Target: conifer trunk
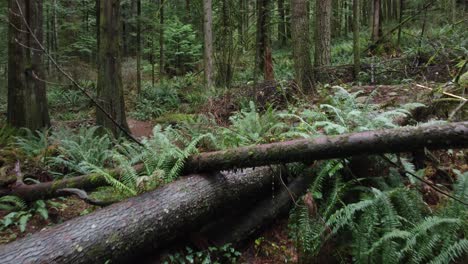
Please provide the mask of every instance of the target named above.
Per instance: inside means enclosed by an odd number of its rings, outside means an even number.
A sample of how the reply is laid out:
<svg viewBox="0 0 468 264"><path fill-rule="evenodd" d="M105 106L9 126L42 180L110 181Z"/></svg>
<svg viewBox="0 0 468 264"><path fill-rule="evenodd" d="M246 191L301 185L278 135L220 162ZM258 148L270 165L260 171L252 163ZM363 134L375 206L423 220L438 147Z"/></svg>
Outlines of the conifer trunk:
<svg viewBox="0 0 468 264"><path fill-rule="evenodd" d="M314 80L310 49L310 41L308 5L306 0L291 0L291 11L292 33L292 40L293 56L295 75L295 80L301 89L315 93L314 88Z"/></svg>
<svg viewBox="0 0 468 264"><path fill-rule="evenodd" d="M129 131L128 125L126 119L121 69L121 47L120 28L121 24L120 11L120 0L107 0L100 3L100 25L99 58L98 81L97 92L98 102L107 113L124 129ZM109 119L105 113L96 107L96 124L105 128L117 136L121 132L119 127L113 121Z"/></svg>
<svg viewBox="0 0 468 264"><path fill-rule="evenodd" d="M47 103L43 56L40 46L43 41L43 5L42 0L9 0L9 25L8 37L9 41L8 46L8 85L7 122L16 127L24 127L34 131L43 128L50 126L50 120Z"/></svg>
<svg viewBox="0 0 468 264"><path fill-rule="evenodd" d="M203 25L204 35L204 63L205 85L208 88L212 88L214 84L213 59L213 44L212 21L212 0L203 0L203 13L204 21Z"/></svg>
<svg viewBox="0 0 468 264"><path fill-rule="evenodd" d="M353 44L354 66L354 74L355 80L358 76L360 71L360 0L353 0Z"/></svg>
<svg viewBox="0 0 468 264"><path fill-rule="evenodd" d="M315 44L314 67L320 67L328 65L331 63L331 28L332 6L332 0L316 0L316 4L315 15L316 18L315 23ZM323 80L322 79L318 70L316 77L319 80Z"/></svg>

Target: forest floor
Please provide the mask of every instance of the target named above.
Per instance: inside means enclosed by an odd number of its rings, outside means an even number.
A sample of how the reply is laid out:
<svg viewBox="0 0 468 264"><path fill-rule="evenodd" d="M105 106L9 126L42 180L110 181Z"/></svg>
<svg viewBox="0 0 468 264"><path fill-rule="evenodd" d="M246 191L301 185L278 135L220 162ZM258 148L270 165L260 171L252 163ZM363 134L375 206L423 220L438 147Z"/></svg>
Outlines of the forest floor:
<svg viewBox="0 0 468 264"><path fill-rule="evenodd" d="M288 235L288 217L282 217L246 242L241 248L241 262L258 264L275 263L296 263L298 259L297 250ZM433 105L434 93L427 89L419 87L414 84L405 84L403 85L382 85L352 86L347 89L352 92L361 92L356 101L368 101L387 107L412 102L419 102ZM71 219L94 211L97 207L89 205L74 197L53 199L53 201L59 201L61 205L56 207L49 211L49 220L44 220L36 214L29 222L25 232L21 232L18 227L9 228L0 232L0 244L9 242ZM468 170L468 164L442 152L434 152L436 158L442 162L436 166L427 163L426 174L427 178L436 183L440 180L438 170L444 170L444 168L457 169L463 172ZM236 108L231 106L230 98L225 97L211 101L200 111L211 112L216 117L225 122ZM138 138L150 137L155 123L151 121L140 121L129 118L128 123L133 135ZM249 96L260 98L266 102L273 100L276 95L269 95L269 88L256 90L257 94ZM432 107L428 116L436 116L446 119L447 111L439 105ZM431 204L436 204L441 199L437 193L428 193L424 195ZM0 212L0 219L6 214ZM150 261L150 263L158 263L158 261ZM72 120L69 126L74 126ZM274 89L271 93L277 93Z"/></svg>

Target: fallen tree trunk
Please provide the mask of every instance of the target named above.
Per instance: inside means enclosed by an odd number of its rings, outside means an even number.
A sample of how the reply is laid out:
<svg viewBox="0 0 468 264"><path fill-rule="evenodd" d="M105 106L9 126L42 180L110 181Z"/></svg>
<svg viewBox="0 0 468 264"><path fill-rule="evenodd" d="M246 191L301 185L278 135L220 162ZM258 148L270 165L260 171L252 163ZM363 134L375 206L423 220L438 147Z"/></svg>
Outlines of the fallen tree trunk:
<svg viewBox="0 0 468 264"><path fill-rule="evenodd" d="M423 148L434 149L457 148L466 148L468 144L468 121L434 126L409 127L346 134L335 136L320 136L316 138L296 140L238 148L221 151L203 153L190 157L187 161L184 168L184 174L200 172L220 171L228 169L254 167L263 165L296 162L308 162L319 160L348 157L356 155L405 152ZM75 180L74 179L31 185L21 185L3 192L2 195L16 195L26 200L32 200L59 196L58 189L65 188L76 188L88 190L101 186L106 182L95 176L82 176ZM64 181L74 182L72 186Z"/></svg>
<svg viewBox="0 0 468 264"><path fill-rule="evenodd" d="M261 145L238 148L221 151L203 153L190 157L186 163L185 172L212 171L245 167L250 167L293 162L321 160L347 157L356 155L405 152L425 148L431 149L464 148L468 146L468 122L455 123L435 126L407 127L392 129L345 134L336 136L322 136L310 139L295 140Z"/></svg>
<svg viewBox="0 0 468 264"><path fill-rule="evenodd" d="M218 217L231 207L240 206L244 203L263 197L271 191L272 178L276 173L270 168L260 168L255 170L248 169L241 173L219 173L207 175L191 175L156 190L102 209L92 214L74 219L50 229L36 233L28 237L0 247L0 259L2 263L105 263L106 261L119 262L126 260L146 250L154 249L187 232L191 229L199 227L210 219Z"/></svg>
<svg viewBox="0 0 468 264"><path fill-rule="evenodd" d="M221 222L206 228L206 230L202 232L203 236L206 237L209 242L217 246L222 246L228 243L236 245L248 238L250 238L263 227L273 222L278 216L287 214L294 205L306 191L313 179L306 174L296 178L287 186L280 185L281 190L273 196L275 197L270 196L265 198L259 203L242 215L238 217L231 217ZM226 226L229 226L229 230L226 230Z"/></svg>

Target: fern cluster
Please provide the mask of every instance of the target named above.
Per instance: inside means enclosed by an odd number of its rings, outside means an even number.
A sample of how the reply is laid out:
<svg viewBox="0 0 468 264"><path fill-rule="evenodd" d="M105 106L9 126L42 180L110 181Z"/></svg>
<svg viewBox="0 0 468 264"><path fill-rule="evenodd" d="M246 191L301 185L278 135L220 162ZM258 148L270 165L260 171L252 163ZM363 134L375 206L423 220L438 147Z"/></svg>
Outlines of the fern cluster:
<svg viewBox="0 0 468 264"><path fill-rule="evenodd" d="M247 109L243 109L231 117L230 116L231 126L220 130L221 137L221 145L226 148L229 147L243 146L268 142L274 140L278 135L287 130L287 125L281 119L280 113L272 108L270 105L263 113L259 113L254 103L251 100Z"/></svg>
<svg viewBox="0 0 468 264"><path fill-rule="evenodd" d="M406 187L398 172L394 170L387 176L383 178L385 188L381 189L356 183L361 181L357 179L345 182L339 171L340 166L338 161L325 162L309 190L318 209L317 214L311 216L309 208L304 205L296 207L291 214L291 228L292 234L301 253L305 258L310 259L318 255L326 243L332 243L338 252L351 255L354 263L449 263L468 253L468 207L454 200L449 200L439 208L435 210L425 204L419 191ZM458 180L454 187L454 195L463 201L468 201L468 172L462 174L458 172ZM349 203L350 197L359 197L358 201ZM340 242L346 240L346 244Z"/></svg>
<svg viewBox="0 0 468 264"><path fill-rule="evenodd" d="M188 137L170 126L163 129L160 125L154 127L152 137L142 140L143 146L140 146L126 142L117 145L114 149L112 159L113 167L119 168L121 172L118 178L98 166L88 163L84 164L87 169L104 177L110 186L111 186L124 197L133 196L137 194L154 188L158 186L175 180L180 174L184 166L186 160L189 156L198 152L197 145L204 139L215 140L212 134L203 134L196 137ZM143 164L143 171L136 171L135 164Z"/></svg>
<svg viewBox="0 0 468 264"><path fill-rule="evenodd" d="M0 210L4 210L9 212L0 221L0 231L13 225L18 226L21 232L24 232L26 228L28 222L35 214L39 214L43 219L48 220L48 212L46 204L43 200L38 200L29 205L24 201L20 198L15 196L5 196L0 198Z"/></svg>

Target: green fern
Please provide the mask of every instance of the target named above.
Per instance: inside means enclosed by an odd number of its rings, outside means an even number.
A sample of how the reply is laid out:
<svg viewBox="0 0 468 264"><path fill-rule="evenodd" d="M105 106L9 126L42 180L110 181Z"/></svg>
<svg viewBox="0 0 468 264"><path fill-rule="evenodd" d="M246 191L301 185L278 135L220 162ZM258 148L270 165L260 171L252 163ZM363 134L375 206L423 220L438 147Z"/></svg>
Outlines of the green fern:
<svg viewBox="0 0 468 264"><path fill-rule="evenodd" d="M27 205L25 201L20 198L16 196L9 195L7 196L0 197L0 210L12 211L19 210L23 210L27 208Z"/></svg>

